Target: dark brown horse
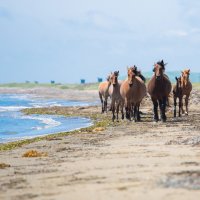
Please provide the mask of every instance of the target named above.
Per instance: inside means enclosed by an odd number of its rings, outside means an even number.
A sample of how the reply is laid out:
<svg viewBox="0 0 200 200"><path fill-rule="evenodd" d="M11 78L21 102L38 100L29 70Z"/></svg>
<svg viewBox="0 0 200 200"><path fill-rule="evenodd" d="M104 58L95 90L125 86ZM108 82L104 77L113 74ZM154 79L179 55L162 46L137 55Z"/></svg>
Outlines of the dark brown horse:
<svg viewBox="0 0 200 200"><path fill-rule="evenodd" d="M177 100L178 97L179 101L179 112L178 110L179 116L178 114L179 118L181 116L182 102L183 95L183 91L181 83L181 77L177 78L178 77L175 77L176 81L176 85L173 86L173 91L174 107L174 117L176 117L176 112Z"/></svg>
<svg viewBox="0 0 200 200"><path fill-rule="evenodd" d="M164 122L166 121L166 113L165 115L166 109L166 102L169 95L171 91L171 87L172 88L170 80L168 78L164 73L165 69L165 65L163 61L164 60L157 62L154 66L153 73L154 71L154 74L150 80L147 86L148 93L150 94L153 103L154 109L154 120L157 122L159 120L158 113L158 106L159 104L161 120Z"/></svg>

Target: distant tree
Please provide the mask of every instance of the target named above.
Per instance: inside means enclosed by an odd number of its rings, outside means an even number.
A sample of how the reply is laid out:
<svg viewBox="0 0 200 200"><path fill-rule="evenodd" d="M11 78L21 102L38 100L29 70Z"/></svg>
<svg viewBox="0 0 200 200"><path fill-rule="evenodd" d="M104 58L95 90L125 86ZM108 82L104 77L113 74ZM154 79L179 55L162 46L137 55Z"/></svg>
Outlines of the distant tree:
<svg viewBox="0 0 200 200"><path fill-rule="evenodd" d="M53 80L51 80L51 84L55 84L55 81Z"/></svg>
<svg viewBox="0 0 200 200"><path fill-rule="evenodd" d="M38 84L38 81L34 81L35 84Z"/></svg>

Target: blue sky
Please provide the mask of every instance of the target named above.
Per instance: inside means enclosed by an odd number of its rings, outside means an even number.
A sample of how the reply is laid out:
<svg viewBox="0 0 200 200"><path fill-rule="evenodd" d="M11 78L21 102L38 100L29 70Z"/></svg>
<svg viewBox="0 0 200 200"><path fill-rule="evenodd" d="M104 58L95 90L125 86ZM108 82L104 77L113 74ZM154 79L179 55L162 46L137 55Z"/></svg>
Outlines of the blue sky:
<svg viewBox="0 0 200 200"><path fill-rule="evenodd" d="M79 82L80 78L85 78L87 82L96 81L97 77L106 77L108 73L115 70L119 70L121 75L126 74L126 67L135 64L143 71L151 71L153 63L161 59L168 63L167 67L167 71L178 70L185 68L189 68L193 71L200 71L199 63L200 53L200 0L128 0L98 0L20 0L0 0L0 83L7 82L23 82L26 80L44 82L53 81L67 83Z"/></svg>

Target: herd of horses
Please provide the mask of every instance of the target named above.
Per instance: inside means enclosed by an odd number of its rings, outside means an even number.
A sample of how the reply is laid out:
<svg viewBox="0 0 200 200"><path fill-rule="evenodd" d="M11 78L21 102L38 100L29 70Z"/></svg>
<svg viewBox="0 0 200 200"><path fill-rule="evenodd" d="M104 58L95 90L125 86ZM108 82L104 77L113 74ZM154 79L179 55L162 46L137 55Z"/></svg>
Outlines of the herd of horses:
<svg viewBox="0 0 200 200"><path fill-rule="evenodd" d="M175 77L176 83L173 87L168 77L165 73L165 64L163 60L161 60L154 64L153 72L154 72L152 78L148 82L146 86L145 82L146 82L145 78L137 68L135 65L132 67L127 67L127 78L124 80L118 80L119 75L119 71L116 71L108 76L106 81L99 84L99 96L101 101L102 107L102 113L107 112L107 106L108 99L110 96L111 100L110 111L112 111L112 121L119 120L119 111L121 111L121 118L124 119L124 115L129 120L140 121L141 117L140 106L143 99L148 93L150 95L153 105L154 121L159 122L158 106L160 111L160 121L165 122L167 118L166 115L166 107L169 103L168 99L172 90L174 102L174 117L176 117L176 113L177 99L179 100L179 106L178 115L180 118L181 114L188 114L188 102L190 94L192 90L192 85L189 79L190 69L186 69L182 71L180 77ZM185 97L185 102L186 110L184 113L183 104L183 97ZM125 108L125 114L123 113Z"/></svg>

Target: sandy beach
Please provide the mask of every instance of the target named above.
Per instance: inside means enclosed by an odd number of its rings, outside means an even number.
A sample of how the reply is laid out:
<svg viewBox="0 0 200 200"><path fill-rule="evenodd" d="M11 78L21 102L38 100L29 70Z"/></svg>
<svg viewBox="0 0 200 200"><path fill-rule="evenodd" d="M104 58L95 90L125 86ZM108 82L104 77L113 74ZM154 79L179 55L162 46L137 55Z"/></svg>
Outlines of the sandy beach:
<svg viewBox="0 0 200 200"><path fill-rule="evenodd" d="M175 119L172 118L172 107L169 108L167 113L168 119L166 123L154 123L152 119L152 106L149 98L145 99L141 107L143 113L141 122L136 123L125 120L118 123L111 123L105 130L92 132L80 131L64 136L58 136L51 139L47 139L22 146L12 150L0 151L0 163L4 163L11 166L0 169L0 199L16 200L39 199L45 200L64 199L76 200L83 199L153 199L173 200L182 199L197 199L200 194L200 90L193 90L189 108L189 116L185 116ZM0 93L17 93L32 94L47 98L60 98L72 100L87 101L98 101L98 96L97 91L93 90L62 90L54 88L12 89L14 88L0 88ZM86 117L93 113L100 113L100 104L97 106L93 106L78 108L74 107L68 108L49 108L49 111L59 114L71 112L76 114L83 113ZM29 158L21 156L29 150L34 150L47 153L47 156ZM111 118L111 114L109 112L107 115Z"/></svg>

